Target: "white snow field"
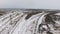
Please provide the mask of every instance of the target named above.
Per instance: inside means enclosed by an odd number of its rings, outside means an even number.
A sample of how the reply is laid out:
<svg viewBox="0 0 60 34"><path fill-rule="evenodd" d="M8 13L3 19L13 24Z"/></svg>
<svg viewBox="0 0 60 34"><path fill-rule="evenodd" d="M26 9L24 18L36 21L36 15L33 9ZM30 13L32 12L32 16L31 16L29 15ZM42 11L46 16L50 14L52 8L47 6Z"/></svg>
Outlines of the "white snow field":
<svg viewBox="0 0 60 34"><path fill-rule="evenodd" d="M58 27L59 26L60 27L60 23L59 23L60 21L58 19L57 20L54 20L52 19L54 22L57 22L53 25L53 23L50 23L48 22L48 24L45 22L46 16L47 14L49 14L49 13L45 13L45 12L37 13L38 14L33 15L30 17L27 20L26 17L28 16L28 14L22 12L18 12L18 11L11 12L3 15L4 15L0 16L0 34L47 34L48 31L48 27L49 27L50 30L49 31L51 34L59 34L60 31L59 30L59 28L58 29L54 27L54 25ZM39 27L40 24L47 24L48 25L48 27L46 25L45 26L43 25L41 26L41 28ZM57 13L53 15L59 15L60 16L60 13ZM56 17L59 18L59 17ZM39 30L42 29L42 30ZM46 29L44 30L44 29ZM57 31L57 33L56 32ZM58 22L57 21L58 21ZM41 31L41 32L40 32ZM40 32L40 33L39 32Z"/></svg>

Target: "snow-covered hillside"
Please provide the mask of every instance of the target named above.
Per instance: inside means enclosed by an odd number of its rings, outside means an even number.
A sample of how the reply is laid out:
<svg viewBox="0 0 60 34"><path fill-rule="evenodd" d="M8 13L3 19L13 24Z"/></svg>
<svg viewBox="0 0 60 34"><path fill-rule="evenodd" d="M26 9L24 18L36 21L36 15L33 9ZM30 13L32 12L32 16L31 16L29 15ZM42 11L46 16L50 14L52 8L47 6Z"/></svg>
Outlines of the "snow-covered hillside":
<svg viewBox="0 0 60 34"><path fill-rule="evenodd" d="M3 15L4 15L0 16L0 34L45 34L46 33L49 32L49 34L51 33L52 34L57 31L56 30L59 30L60 27L60 23L59 23L60 21L59 20L60 20L60 13L49 13L50 12L46 13L46 12L35 13L35 14L30 13L29 14L28 13L27 14L23 12L18 12L18 11L11 12ZM30 17L27 16L32 15ZM26 17L28 18L26 19ZM50 21L50 20L52 20ZM39 25L41 25L39 26ZM57 17L58 16L58 17ZM49 19L48 19L49 18ZM55 18L56 18L56 19ZM55 20L54 20L55 19ZM58 28L58 29L57 29ZM53 32L52 32L53 31Z"/></svg>

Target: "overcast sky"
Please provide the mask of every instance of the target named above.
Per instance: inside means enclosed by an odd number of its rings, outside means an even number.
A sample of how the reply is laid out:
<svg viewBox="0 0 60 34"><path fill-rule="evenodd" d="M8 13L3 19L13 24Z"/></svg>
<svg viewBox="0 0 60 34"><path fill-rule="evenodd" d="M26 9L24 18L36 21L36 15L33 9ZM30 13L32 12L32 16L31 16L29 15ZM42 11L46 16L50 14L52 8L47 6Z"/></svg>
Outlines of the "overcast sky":
<svg viewBox="0 0 60 34"><path fill-rule="evenodd" d="M60 0L0 0L0 8L29 8L42 9L60 9Z"/></svg>

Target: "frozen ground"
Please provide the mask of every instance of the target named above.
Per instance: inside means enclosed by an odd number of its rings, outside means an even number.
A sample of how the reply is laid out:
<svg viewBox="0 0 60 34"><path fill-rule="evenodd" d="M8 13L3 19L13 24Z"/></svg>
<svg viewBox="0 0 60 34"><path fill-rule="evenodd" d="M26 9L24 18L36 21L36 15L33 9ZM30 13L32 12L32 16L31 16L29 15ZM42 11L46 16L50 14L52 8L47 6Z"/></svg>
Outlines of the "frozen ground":
<svg viewBox="0 0 60 34"><path fill-rule="evenodd" d="M37 12L33 14L33 13L16 12L18 11L11 12L3 15L4 15L0 16L0 34L45 34L48 31L54 34L59 34L60 33L59 28L60 28L60 23L59 23L60 21L57 19L58 18L60 19L59 17L60 17L60 13L55 13L55 14L52 14L52 13L51 14L54 15L56 19L55 21L53 18L54 18L53 16L51 16L53 21L56 22L55 24L52 21L48 21L48 23L45 22L46 16L47 15L47 17L49 16L47 14L50 14L49 12L47 13L47 12L40 12L40 13L38 13ZM39 27L40 24L47 24L48 25L48 27L47 26L41 26L42 29L41 32L39 31L40 28ZM55 16L55 15L58 15L58 17ZM58 28L55 28L55 26L58 27ZM45 30L43 30L43 28L45 28ZM43 32L46 31L45 33ZM48 20L50 20L49 18ZM48 27L50 28L48 29ZM28 16L30 16L28 17ZM56 25L54 26L54 25ZM26 19L27 18L27 19ZM50 23L51 22L51 23ZM43 31L42 30L43 30ZM40 32L40 33L39 33Z"/></svg>

